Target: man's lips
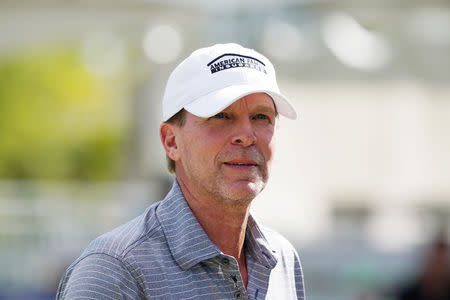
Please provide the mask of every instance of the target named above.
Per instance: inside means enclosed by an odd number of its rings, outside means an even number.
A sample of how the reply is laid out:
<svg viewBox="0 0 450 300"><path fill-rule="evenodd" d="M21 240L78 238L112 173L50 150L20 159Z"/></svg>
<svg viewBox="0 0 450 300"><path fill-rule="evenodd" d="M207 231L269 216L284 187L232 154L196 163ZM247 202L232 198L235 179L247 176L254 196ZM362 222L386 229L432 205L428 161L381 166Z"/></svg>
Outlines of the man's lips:
<svg viewBox="0 0 450 300"><path fill-rule="evenodd" d="M234 160L232 161L224 162L225 165L234 166L257 166L259 165L255 162L250 160Z"/></svg>

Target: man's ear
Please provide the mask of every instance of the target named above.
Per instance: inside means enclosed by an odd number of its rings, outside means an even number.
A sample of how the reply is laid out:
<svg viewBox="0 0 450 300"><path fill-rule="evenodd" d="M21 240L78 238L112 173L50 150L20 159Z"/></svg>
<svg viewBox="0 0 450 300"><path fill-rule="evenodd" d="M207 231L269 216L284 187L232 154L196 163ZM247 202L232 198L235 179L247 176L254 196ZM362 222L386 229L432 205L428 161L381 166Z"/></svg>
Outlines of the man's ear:
<svg viewBox="0 0 450 300"><path fill-rule="evenodd" d="M163 146L168 157L175 161L179 160L179 154L178 147L176 141L176 133L178 132L177 128L174 124L166 123L162 123L160 127L160 138Z"/></svg>

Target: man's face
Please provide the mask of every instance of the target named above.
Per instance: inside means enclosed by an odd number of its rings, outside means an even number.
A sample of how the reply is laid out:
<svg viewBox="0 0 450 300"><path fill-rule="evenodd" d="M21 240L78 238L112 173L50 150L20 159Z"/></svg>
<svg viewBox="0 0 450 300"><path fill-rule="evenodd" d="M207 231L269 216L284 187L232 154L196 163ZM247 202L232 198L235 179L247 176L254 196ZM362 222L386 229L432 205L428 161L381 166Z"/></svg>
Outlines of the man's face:
<svg viewBox="0 0 450 300"><path fill-rule="evenodd" d="M200 118L187 112L184 126L178 128L175 139L179 153L179 158L176 162L176 170L177 178L195 195L201 197L208 197L225 201L230 204L248 204L264 187L267 182L273 147L276 113L273 101L267 94L261 93L249 95L238 100L221 112L210 118Z"/></svg>

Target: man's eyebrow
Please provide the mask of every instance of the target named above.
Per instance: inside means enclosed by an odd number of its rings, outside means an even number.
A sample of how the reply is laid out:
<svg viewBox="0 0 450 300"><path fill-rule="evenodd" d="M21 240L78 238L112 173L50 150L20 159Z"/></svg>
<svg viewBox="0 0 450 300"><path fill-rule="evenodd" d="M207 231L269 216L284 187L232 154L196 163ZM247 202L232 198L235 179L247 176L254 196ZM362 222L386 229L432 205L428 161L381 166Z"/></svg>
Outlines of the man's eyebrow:
<svg viewBox="0 0 450 300"><path fill-rule="evenodd" d="M264 105L257 105L257 106L250 108L249 111L251 113L272 113L276 115L277 115L277 111L275 107L276 106L271 107ZM228 107L221 111L221 113L230 113L232 112L230 108Z"/></svg>
<svg viewBox="0 0 450 300"><path fill-rule="evenodd" d="M252 112L257 111L257 112L270 113L275 113L276 115L276 109L273 107L271 107L260 105L257 106L251 109Z"/></svg>

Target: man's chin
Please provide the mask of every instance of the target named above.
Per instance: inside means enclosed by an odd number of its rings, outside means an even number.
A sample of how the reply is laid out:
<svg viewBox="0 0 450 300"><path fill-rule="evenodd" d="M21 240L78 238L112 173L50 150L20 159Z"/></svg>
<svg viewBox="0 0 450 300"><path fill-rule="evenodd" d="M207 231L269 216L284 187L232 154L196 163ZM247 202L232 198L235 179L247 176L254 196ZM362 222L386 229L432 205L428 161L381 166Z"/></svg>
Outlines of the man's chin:
<svg viewBox="0 0 450 300"><path fill-rule="evenodd" d="M233 202L244 204L246 203L248 204L264 189L265 183L261 181L256 181L256 182L245 180L241 180L232 183L223 191L224 197Z"/></svg>

